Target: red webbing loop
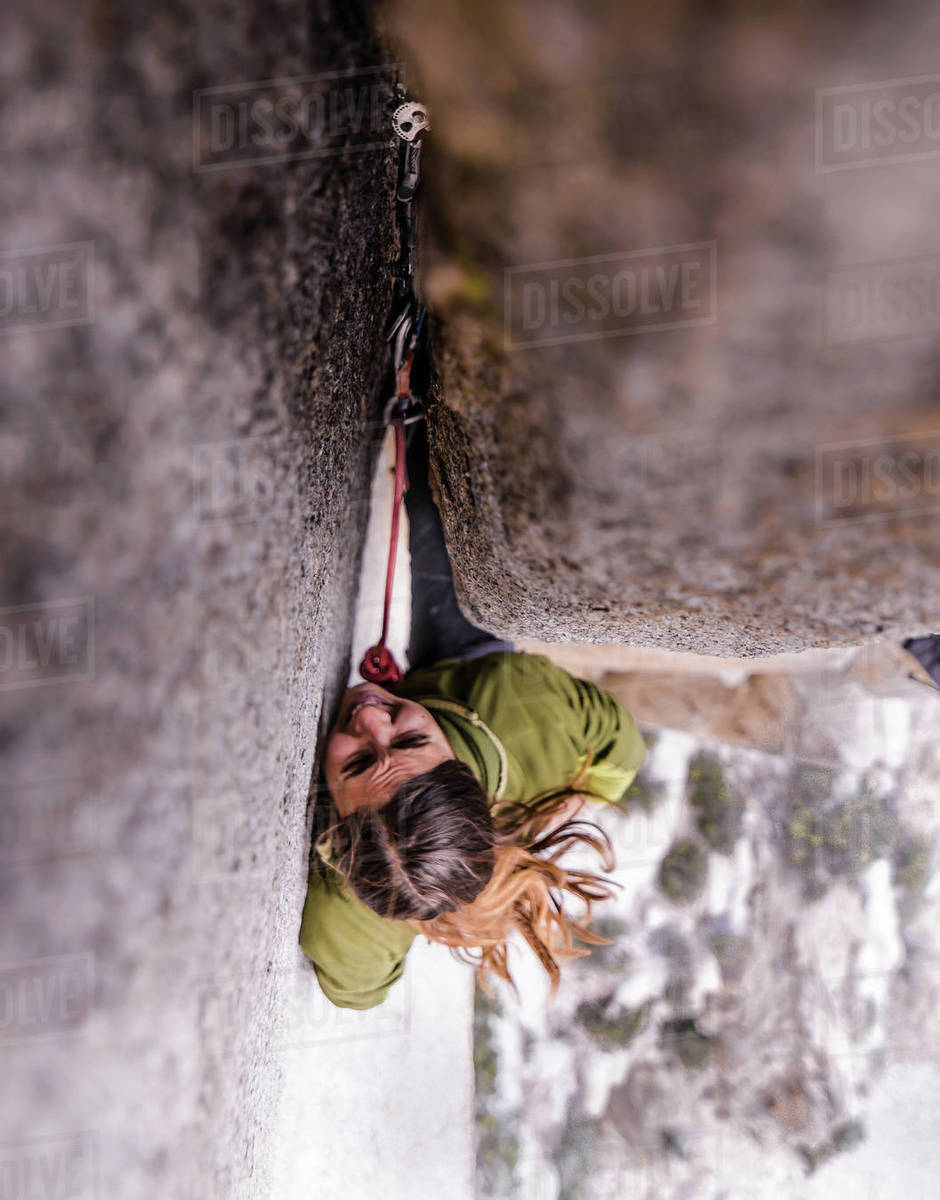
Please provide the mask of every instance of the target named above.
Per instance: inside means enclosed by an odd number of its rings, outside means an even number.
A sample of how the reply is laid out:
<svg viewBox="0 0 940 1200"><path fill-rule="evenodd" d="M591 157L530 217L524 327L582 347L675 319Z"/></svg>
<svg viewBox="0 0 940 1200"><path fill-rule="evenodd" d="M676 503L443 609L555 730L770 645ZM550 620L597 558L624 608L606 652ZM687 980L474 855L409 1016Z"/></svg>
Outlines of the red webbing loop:
<svg viewBox="0 0 940 1200"><path fill-rule="evenodd" d="M406 401L410 399L411 393L411 385L410 378L414 355L413 349L408 349L399 368L396 373L396 399L400 401Z"/></svg>
<svg viewBox="0 0 940 1200"><path fill-rule="evenodd" d="M396 453L394 494L388 563L387 569L382 632L379 642L367 650L359 667L359 672L367 682L396 685L402 681L404 675L385 643L387 638L393 586L402 498L409 485L405 457L404 417L398 416L392 418L390 422L395 431ZM410 351L398 374L398 386L400 390L403 381L408 386L412 356Z"/></svg>

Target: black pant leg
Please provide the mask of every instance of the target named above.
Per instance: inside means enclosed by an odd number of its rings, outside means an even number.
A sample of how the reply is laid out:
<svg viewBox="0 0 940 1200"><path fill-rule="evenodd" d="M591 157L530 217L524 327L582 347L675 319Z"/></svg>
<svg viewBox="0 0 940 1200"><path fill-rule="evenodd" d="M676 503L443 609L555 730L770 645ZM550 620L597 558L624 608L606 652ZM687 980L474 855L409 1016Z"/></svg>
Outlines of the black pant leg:
<svg viewBox="0 0 940 1200"><path fill-rule="evenodd" d="M940 685L940 635L930 635L925 637L908 639L903 644L903 648L916 658L930 677L936 684Z"/></svg>
<svg viewBox="0 0 940 1200"><path fill-rule="evenodd" d="M408 443L406 460L410 485L405 497L410 530L412 612L410 641L408 651L410 669L418 669L446 657L473 657L491 645L494 650L513 647L467 620L459 609L454 588L452 572L439 514L428 482L429 454L425 423L422 419L407 427Z"/></svg>

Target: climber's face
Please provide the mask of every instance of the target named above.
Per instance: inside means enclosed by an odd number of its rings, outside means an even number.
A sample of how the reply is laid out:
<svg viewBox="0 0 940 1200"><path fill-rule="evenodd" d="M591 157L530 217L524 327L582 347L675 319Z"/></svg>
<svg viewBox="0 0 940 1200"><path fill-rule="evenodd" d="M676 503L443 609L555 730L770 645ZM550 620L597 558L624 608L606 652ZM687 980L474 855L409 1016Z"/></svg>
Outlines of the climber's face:
<svg viewBox="0 0 940 1200"><path fill-rule="evenodd" d="M444 734L427 709L416 702L399 698L377 685L365 682L347 690L342 699L337 719L327 741L325 763L326 780L340 816L344 816L361 807L377 807L388 801L403 782L455 756Z"/></svg>

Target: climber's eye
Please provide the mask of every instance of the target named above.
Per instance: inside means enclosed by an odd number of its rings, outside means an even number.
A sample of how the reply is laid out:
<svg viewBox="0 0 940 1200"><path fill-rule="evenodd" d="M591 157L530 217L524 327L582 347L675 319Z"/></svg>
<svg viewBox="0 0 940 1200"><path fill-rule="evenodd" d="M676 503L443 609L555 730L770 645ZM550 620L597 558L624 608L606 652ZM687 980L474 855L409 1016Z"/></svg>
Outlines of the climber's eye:
<svg viewBox="0 0 940 1200"><path fill-rule="evenodd" d="M364 751L356 754L346 761L342 770L342 774L347 777L361 774L376 762L376 755L370 751ZM391 742L391 749L413 749L428 744L429 739L426 735L418 733L402 734Z"/></svg>

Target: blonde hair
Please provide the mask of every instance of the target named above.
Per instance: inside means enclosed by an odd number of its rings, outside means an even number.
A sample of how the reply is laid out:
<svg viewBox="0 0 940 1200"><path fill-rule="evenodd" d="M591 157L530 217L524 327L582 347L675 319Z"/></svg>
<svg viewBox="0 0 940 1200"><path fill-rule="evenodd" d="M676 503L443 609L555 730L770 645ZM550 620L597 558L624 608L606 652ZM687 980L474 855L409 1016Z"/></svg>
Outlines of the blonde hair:
<svg viewBox="0 0 940 1200"><path fill-rule="evenodd" d="M550 977L552 996L560 984L560 967L568 961L589 954L591 950L575 946L575 941L597 946L611 943L588 928L593 903L611 898L619 885L589 871L566 869L557 860L574 845L587 845L599 855L603 871L611 871L616 864L608 835L593 822L572 818L545 834L544 826L575 797L605 799L581 786L593 757L590 752L582 769L568 787L539 795L531 801L502 806L494 816L495 838L492 878L472 902L428 920L411 919L407 922L433 941L449 946L457 959L476 965L479 984L491 996L487 972L505 980L519 997L508 963L508 943L513 932L519 932ZM575 920L563 909L566 895L575 897L586 906L581 920Z"/></svg>

